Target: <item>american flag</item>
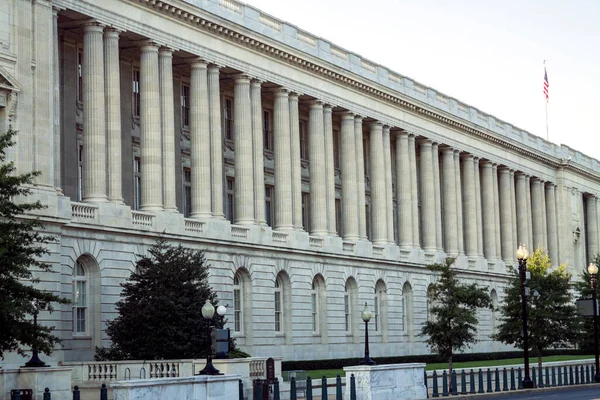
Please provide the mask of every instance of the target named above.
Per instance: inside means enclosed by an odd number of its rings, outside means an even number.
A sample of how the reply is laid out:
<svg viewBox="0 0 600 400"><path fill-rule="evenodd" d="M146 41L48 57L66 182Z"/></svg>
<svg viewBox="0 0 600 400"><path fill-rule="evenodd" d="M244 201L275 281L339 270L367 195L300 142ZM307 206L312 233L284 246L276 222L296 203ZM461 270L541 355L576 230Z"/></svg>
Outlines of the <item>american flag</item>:
<svg viewBox="0 0 600 400"><path fill-rule="evenodd" d="M549 82L548 80L546 68L544 68L544 79L543 90L546 100L547 103L549 99Z"/></svg>

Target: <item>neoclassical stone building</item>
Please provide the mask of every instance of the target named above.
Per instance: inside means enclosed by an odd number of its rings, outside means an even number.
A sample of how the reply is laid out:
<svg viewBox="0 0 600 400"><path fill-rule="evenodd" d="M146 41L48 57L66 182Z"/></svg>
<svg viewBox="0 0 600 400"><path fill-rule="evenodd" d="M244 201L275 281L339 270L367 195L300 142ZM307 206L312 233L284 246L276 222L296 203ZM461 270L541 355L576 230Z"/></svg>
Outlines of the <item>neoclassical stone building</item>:
<svg viewBox="0 0 600 400"><path fill-rule="evenodd" d="M571 271L580 271L598 250L600 163L565 146L555 145L236 0L7 0L0 2L0 129L11 125L20 132L9 156L21 171L41 170L33 195L49 207L41 213L47 230L59 240L50 246L53 273L39 273L42 287L74 300L73 304L39 317L54 326L64 345L53 357L67 361L92 359L94 346L105 344L104 325L113 317L121 283L133 272L135 260L163 231L172 242L204 250L211 265L211 282L228 308L229 326L240 345L253 355L278 355L287 360L361 356L363 328L359 315L365 301L374 312L371 341L372 355L422 354L428 351L418 333L428 314L428 286L434 279L424 265L454 255L464 280L487 286L496 303L501 300L518 243L546 248L555 264L566 262ZM488 338L499 316L488 310L481 312L478 350L502 349Z"/></svg>

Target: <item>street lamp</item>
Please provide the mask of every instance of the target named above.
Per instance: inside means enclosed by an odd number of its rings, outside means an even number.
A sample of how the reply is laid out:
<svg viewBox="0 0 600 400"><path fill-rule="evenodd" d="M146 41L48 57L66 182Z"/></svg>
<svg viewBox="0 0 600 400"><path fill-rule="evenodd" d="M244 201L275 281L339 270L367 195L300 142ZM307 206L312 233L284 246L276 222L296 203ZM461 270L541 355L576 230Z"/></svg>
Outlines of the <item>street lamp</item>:
<svg viewBox="0 0 600 400"><path fill-rule="evenodd" d="M208 299L207 299L201 310L203 318L209 321L209 327L206 343L207 357L207 362L205 368L199 372L199 375L224 375L212 365L212 359L211 334L213 328L210 323L215 313L215 309ZM225 314L226 310L224 306L217 306L217 313L221 316Z"/></svg>
<svg viewBox="0 0 600 400"><path fill-rule="evenodd" d="M23 367L31 368L48 367L39 357L38 352L39 352L38 345L38 334L37 317L40 310L44 310L46 307L46 301L36 300L32 301L31 303L33 307L34 336L32 348L32 356L30 360Z"/></svg>
<svg viewBox="0 0 600 400"><path fill-rule="evenodd" d="M526 281L527 279L527 259L529 255L525 245L521 244L516 253L519 266L519 275L521 282L522 319L523 342L524 352L524 378L522 382L523 389L533 388L534 384L530 377L529 369L528 344L527 317Z"/></svg>
<svg viewBox="0 0 600 400"><path fill-rule="evenodd" d="M595 368L595 382L600 383L600 365L598 347L598 320L597 297L597 281L598 267L595 263L590 263L587 269L589 274L590 274L590 278L592 289L593 315L594 333Z"/></svg>
<svg viewBox="0 0 600 400"><path fill-rule="evenodd" d="M359 362L360 365L374 365L377 363L369 357L369 347L368 328L368 324L372 316L372 315L367 306L367 303L365 303L365 307L361 313L361 317L365 324L365 342L364 359Z"/></svg>

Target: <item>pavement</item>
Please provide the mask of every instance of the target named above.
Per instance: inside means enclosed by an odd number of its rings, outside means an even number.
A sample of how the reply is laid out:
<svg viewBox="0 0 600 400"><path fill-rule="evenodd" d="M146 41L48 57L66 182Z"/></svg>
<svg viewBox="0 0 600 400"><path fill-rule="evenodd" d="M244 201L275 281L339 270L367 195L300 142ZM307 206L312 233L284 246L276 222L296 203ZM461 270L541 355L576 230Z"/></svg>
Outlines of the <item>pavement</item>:
<svg viewBox="0 0 600 400"><path fill-rule="evenodd" d="M600 400L600 384L591 384L593 385L560 387L554 388L548 388L524 390L508 392L504 392L465 396L452 396L452 400L468 399L473 400L477 399L510 400L596 400Z"/></svg>

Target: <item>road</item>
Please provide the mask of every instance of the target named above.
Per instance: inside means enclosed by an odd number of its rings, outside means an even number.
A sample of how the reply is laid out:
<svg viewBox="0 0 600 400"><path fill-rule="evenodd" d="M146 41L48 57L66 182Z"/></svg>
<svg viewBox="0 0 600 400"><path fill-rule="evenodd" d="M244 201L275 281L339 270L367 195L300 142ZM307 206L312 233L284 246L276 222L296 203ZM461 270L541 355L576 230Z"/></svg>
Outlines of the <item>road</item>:
<svg viewBox="0 0 600 400"><path fill-rule="evenodd" d="M518 393L517 392L513 392L505 394L500 394L485 396L470 396L474 399L515 400L600 400L600 385L593 385L595 386L568 388L542 389Z"/></svg>

